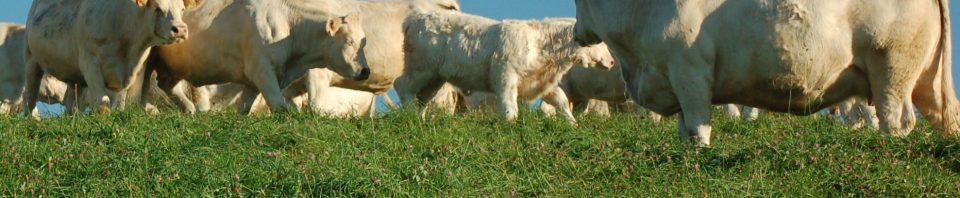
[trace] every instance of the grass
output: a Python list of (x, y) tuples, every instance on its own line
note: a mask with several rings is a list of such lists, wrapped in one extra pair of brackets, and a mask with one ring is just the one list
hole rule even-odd
[(851, 130), (831, 121), (805, 117), (774, 115), (748, 122), (732, 120), (717, 116), (714, 123), (714, 147), (696, 148), (678, 140), (673, 118), (658, 124), (633, 114), (617, 114), (610, 118), (587, 116), (580, 118), (580, 127), (570, 128), (561, 118), (547, 118), (537, 113), (525, 112), (516, 124), (507, 123), (492, 112), (475, 112), (453, 116), (439, 116), (429, 121), (420, 121), (412, 110), (404, 110), (375, 119), (330, 119), (308, 114), (245, 117), (230, 112), (195, 115), (168, 114), (151, 116), (138, 112), (121, 112), (106, 116), (64, 117), (39, 121), (15, 117), (0, 117), (0, 197), (71, 196), (98, 197), (125, 196), (150, 197), (215, 196), (239, 197), (262, 196), (276, 197), (329, 195), (356, 197), (400, 196), (423, 197), (528, 197), (532, 196), (619, 197), (655, 197), (911, 196), (957, 197), (960, 192), (960, 141), (942, 138), (928, 123), (921, 123), (909, 138), (893, 138), (868, 130)]

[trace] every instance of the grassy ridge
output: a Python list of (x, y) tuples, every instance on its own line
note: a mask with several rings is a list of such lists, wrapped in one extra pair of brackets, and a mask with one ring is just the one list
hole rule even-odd
[(454, 116), (439, 116), (430, 121), (420, 121), (413, 111), (402, 111), (376, 119), (329, 119), (314, 115), (282, 115), (271, 117), (247, 117), (229, 113), (206, 114), (197, 116), (174, 114), (147, 116), (137, 112), (123, 112), (108, 116), (67, 117), (40, 121), (18, 118), (0, 118), (0, 196), (176, 196), (191, 195), (222, 196), (304, 196), (327, 195), (354, 196), (578, 196), (610, 195), (633, 197), (638, 195), (675, 196), (886, 196), (923, 195), (954, 197), (960, 195), (960, 145), (957, 140), (944, 139), (925, 122), (907, 139), (892, 138), (867, 130), (849, 130), (835, 123), (810, 117), (766, 116), (757, 121), (745, 122), (716, 117), (714, 124), (714, 148), (692, 148), (677, 139), (674, 119), (657, 124), (636, 115), (621, 114), (608, 118), (583, 116), (579, 128), (568, 127), (563, 120), (525, 111), (517, 124), (504, 123), (495, 113), (477, 112)]

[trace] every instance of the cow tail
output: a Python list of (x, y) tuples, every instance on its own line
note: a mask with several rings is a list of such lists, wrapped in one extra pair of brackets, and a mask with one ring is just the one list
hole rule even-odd
[(942, 125), (947, 133), (955, 136), (960, 135), (960, 123), (960, 112), (956, 98), (956, 92), (953, 85), (952, 68), (952, 51), (951, 24), (949, 8), (949, 0), (939, 0), (941, 16), (940, 61), (940, 66), (942, 73), (941, 91), (942, 113), (941, 117), (943, 121)]

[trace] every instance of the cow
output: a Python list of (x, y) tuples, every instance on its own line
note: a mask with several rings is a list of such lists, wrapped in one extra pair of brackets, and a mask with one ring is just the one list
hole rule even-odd
[(24, 72), (24, 60), (25, 30), (23, 25), (4, 23), (0, 23), (0, 72), (0, 89), (0, 114), (9, 114), (17, 111), (20, 104), (23, 84), (24, 80), (23, 76)]
[(181, 42), (187, 39), (189, 32), (188, 27), (182, 20), (182, 14), (185, 9), (192, 9), (201, 0), (87, 0), (83, 1), (63, 0), (39, 0), (33, 2), (26, 24), (25, 63), (25, 90), (23, 96), (23, 114), (31, 113), (36, 105), (40, 84), (45, 73), (69, 84), (88, 87), (88, 102), (100, 112), (107, 113), (112, 108), (124, 108), (127, 89), (138, 74), (142, 72), (142, 64), (151, 47)]
[[(280, 1), (206, 1), (194, 11), (187, 12), (184, 16), (186, 22), (193, 30), (193, 38), (181, 43), (154, 48), (154, 55), (150, 57), (148, 70), (157, 72), (161, 88), (170, 92), (182, 79), (196, 86), (233, 82), (245, 85), (241, 100), (243, 104), (240, 113), (249, 113), (259, 93), (263, 92), (263, 97), (272, 112), (277, 113), (293, 109), (281, 93), (283, 88), (300, 78), (311, 68), (330, 68), (338, 74), (359, 81), (368, 79), (372, 73), (365, 61), (363, 48), (367, 43), (360, 17), (354, 14), (343, 16), (329, 16), (326, 4), (336, 2), (296, 0)], [(184, 105), (183, 96), (178, 96), (182, 109), (189, 110), (190, 106)]]
[[(26, 31), (24, 25), (8, 23), (0, 23), (0, 72), (0, 104), (0, 115), (5, 115), (14, 114), (20, 112), (24, 82), (25, 58), (24, 56)], [(42, 79), (38, 99), (40, 101), (51, 104), (60, 104), (64, 102), (66, 97), (65, 95), (67, 88), (66, 84), (46, 74)], [(37, 115), (37, 111), (33, 111), (32, 114)]]
[(947, 0), (929, 1), (813, 1), (785, 0), (699, 1), (690, 0), (668, 1), (642, 0), (576, 0), (577, 11), (576, 40), (583, 45), (606, 43), (623, 65), (624, 77), (629, 91), (638, 104), (665, 115), (679, 114), (679, 135), (699, 145), (710, 145), (711, 127), (711, 104), (739, 104), (800, 115), (808, 115), (852, 97), (864, 97), (876, 102), (881, 130), (894, 136), (907, 136), (917, 122), (913, 116), (914, 104), (932, 124), (944, 128), (944, 135), (955, 136), (959, 135), (958, 104), (953, 86), (950, 59), (949, 9)]
[[(403, 39), (402, 23), (405, 18), (412, 13), (443, 10), (460, 11), (460, 6), (456, 0), (377, 0), (373, 1), (342, 1), (338, 4), (330, 4), (342, 11), (330, 14), (340, 14), (348, 12), (356, 13), (368, 21), (376, 21), (371, 23), (364, 23), (363, 29), (367, 36), (367, 45), (364, 49), (368, 63), (372, 71), (370, 79), (363, 81), (359, 81), (334, 75), (334, 72), (328, 69), (311, 69), (309, 75), (290, 86), (298, 88), (284, 91), (289, 99), (306, 93), (312, 110), (317, 112), (338, 115), (345, 115), (343, 109), (334, 104), (352, 104), (348, 106), (356, 106), (359, 100), (369, 100), (375, 98), (374, 94), (383, 95), (392, 87), (394, 81), (401, 73), (404, 66), (402, 45)], [(375, 94), (353, 93), (338, 87), (370, 92)], [(348, 94), (353, 97), (339, 97), (339, 94)], [(329, 93), (323, 90), (336, 90)], [(360, 99), (360, 95), (368, 98)], [(373, 107), (363, 107), (369, 109)]]
[[(574, 21), (570, 19), (551, 19), (540, 21), (497, 21), (477, 16), (447, 11), (436, 12), (415, 14), (407, 18), (404, 27), (405, 36), (404, 47), (406, 66), (403, 73), (395, 82), (395, 88), (403, 104), (411, 104), (418, 98), (421, 102), (432, 101), (444, 83), (449, 83), (465, 91), (494, 93), (499, 99), (501, 112), (508, 121), (515, 121), (518, 115), (518, 99), (531, 100), (542, 97), (546, 102), (560, 107), (569, 123), (576, 124), (563, 89), (558, 89), (558, 84), (563, 74), (576, 64), (610, 68), (615, 63), (602, 58), (611, 56), (605, 46), (578, 47), (572, 39)], [(420, 116), (426, 118), (427, 106), (421, 105)]]

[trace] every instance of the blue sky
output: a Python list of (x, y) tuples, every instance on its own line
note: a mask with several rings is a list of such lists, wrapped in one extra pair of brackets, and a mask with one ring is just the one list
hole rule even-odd
[[(508, 18), (519, 19), (537, 19), (547, 17), (574, 17), (575, 13), (574, 0), (460, 0), (462, 8), (466, 12), (498, 19), (504, 19)], [(31, 1), (21, 0), (4, 0), (0, 9), (0, 21), (9, 22), (24, 23)], [(954, 67), (955, 85), (960, 85), (960, 56), (958, 56), (960, 37), (956, 34), (960, 33), (960, 16), (960, 10), (952, 9), (954, 15), (950, 17), (954, 23), (952, 28), (953, 36), (955, 40), (953, 44), (954, 52)], [(955, 4), (950, 7), (955, 8), (959, 5)]]

